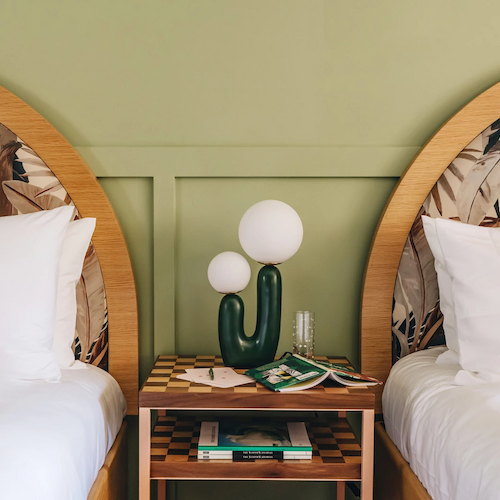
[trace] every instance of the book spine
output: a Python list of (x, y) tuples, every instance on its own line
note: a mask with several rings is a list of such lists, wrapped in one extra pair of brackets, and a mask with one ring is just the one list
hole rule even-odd
[(232, 452), (222, 453), (198, 452), (198, 459), (231, 459), (235, 461), (248, 461), (264, 459), (281, 459), (279, 460), (288, 459), (312, 459), (312, 453), (298, 453), (277, 451), (275, 452), (248, 452), (234, 451)]
[(312, 453), (312, 446), (263, 446), (262, 449), (252, 449), (230, 446), (198, 446), (198, 451), (208, 452), (213, 453), (230, 453), (234, 451), (242, 452), (255, 453), (255, 452), (260, 453), (264, 452), (269, 453), (274, 453), (278, 451), (287, 453), (291, 453), (295, 455), (303, 453)]
[(238, 460), (259, 459), (283, 459), (284, 453), (283, 451), (233, 451), (233, 460)]

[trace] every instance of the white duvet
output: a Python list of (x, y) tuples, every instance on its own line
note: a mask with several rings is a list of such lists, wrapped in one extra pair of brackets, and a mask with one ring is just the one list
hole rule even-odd
[(500, 500), (500, 382), (475, 383), (461, 372), (456, 379), (467, 385), (458, 385), (455, 379), (460, 369), (459, 365), (443, 365), (435, 364), (436, 357), (447, 348), (436, 348), (415, 353), (405, 357), (394, 365), (383, 392), (383, 410), (385, 423), (388, 434), (434, 500)]
[(86, 500), (91, 487), (120, 428), (126, 411), (126, 403), (117, 382), (106, 372), (92, 365), (82, 369), (62, 369), (61, 383), (37, 382), (0, 382), (0, 500)]

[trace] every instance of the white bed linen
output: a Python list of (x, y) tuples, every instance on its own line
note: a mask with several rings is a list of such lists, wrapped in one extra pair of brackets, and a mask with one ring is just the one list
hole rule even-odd
[(58, 384), (44, 381), (30, 381), (0, 382), (0, 499), (33, 500), (86, 500), (91, 487), (120, 428), (126, 411), (126, 403), (118, 383), (106, 372), (93, 366), (88, 366), (84, 369), (61, 369), (62, 377)]
[(393, 367), (383, 393), (383, 410), (386, 431), (434, 500), (500, 500), (500, 381), (470, 385), (457, 385), (454, 378), (461, 369), (459, 365), (443, 365), (435, 363), (436, 357), (447, 349), (443, 347), (426, 350), (409, 355), (397, 362)]

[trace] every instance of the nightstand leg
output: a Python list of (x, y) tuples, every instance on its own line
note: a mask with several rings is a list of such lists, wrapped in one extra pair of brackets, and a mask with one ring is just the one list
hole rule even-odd
[(166, 480), (158, 480), (157, 483), (157, 499), (160, 500), (166, 500)]
[(362, 451), (361, 472), (361, 500), (373, 500), (373, 479), (374, 465), (373, 461), (374, 453), (374, 410), (362, 410), (362, 440), (361, 447)]
[(139, 500), (150, 500), (150, 482), (151, 444), (151, 413), (150, 408), (139, 408)]
[(336, 500), (345, 500), (345, 482), (341, 481), (337, 481), (337, 493)]

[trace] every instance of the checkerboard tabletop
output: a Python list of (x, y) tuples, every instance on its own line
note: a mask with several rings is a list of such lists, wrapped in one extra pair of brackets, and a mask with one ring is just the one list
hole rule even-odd
[[(184, 373), (186, 369), (197, 368), (224, 367), (221, 356), (189, 356), (163, 355), (158, 357), (153, 369), (140, 391), (139, 399), (141, 407), (189, 409), (203, 408), (207, 409), (226, 408), (288, 408), (305, 409), (309, 408), (320, 409), (363, 409), (372, 408), (374, 403), (374, 393), (367, 387), (344, 387), (329, 380), (305, 391), (278, 393), (271, 391), (256, 381), (240, 386), (228, 388), (219, 388), (193, 382), (177, 379), (176, 375)], [(316, 359), (347, 366), (351, 366), (345, 357), (318, 356)], [(246, 369), (235, 369), (239, 373), (244, 373)]]
[[(151, 444), (151, 469), (152, 477), (166, 477), (175, 478), (184, 477), (186, 469), (183, 465), (188, 463), (195, 467), (198, 463), (197, 474), (206, 474), (206, 477), (213, 477), (214, 469), (224, 468), (226, 474), (234, 474), (235, 478), (247, 473), (251, 478), (257, 468), (265, 474), (272, 475), (278, 470), (281, 477), (299, 478), (304, 473), (306, 478), (316, 477), (332, 479), (332, 465), (335, 464), (335, 470), (338, 478), (359, 479), (361, 471), (361, 448), (347, 420), (343, 418), (331, 420), (315, 417), (306, 419), (299, 417), (239, 417), (238, 420), (257, 421), (267, 422), (272, 421), (304, 421), (313, 450), (312, 460), (257, 460), (240, 462), (229, 460), (197, 460), (199, 434), (202, 418), (176, 417), (161, 413), (158, 418), (153, 432)], [(232, 464), (231, 468), (227, 470), (227, 464)]]

